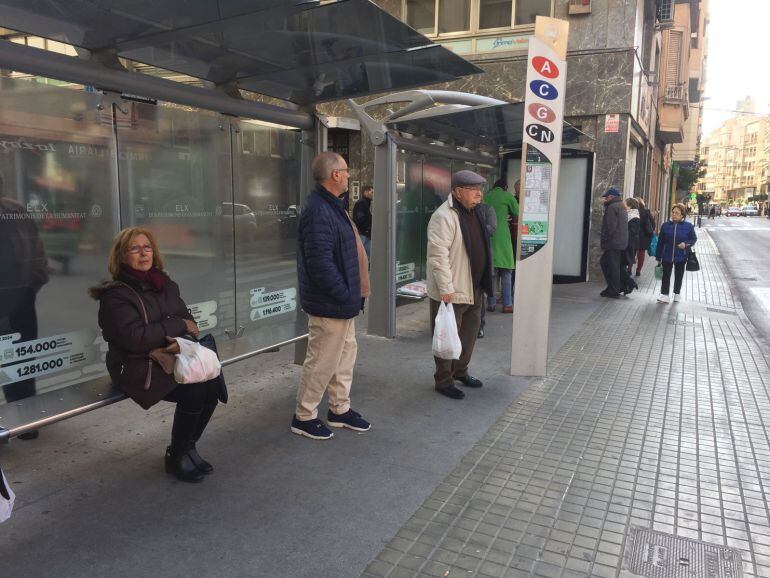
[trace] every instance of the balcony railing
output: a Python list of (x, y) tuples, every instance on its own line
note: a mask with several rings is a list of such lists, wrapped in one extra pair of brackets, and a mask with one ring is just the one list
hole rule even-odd
[(666, 102), (686, 104), (688, 103), (688, 90), (686, 85), (671, 85), (665, 87), (664, 98)]

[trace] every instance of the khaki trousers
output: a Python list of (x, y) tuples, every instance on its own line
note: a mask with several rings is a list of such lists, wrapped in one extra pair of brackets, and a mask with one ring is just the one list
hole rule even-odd
[[(483, 305), (483, 293), (479, 290), (474, 290), (475, 304), (452, 304), (460, 339), (462, 346), (462, 352), (459, 360), (444, 360), (434, 356), (435, 366), (434, 380), (436, 389), (442, 389), (452, 385), (455, 379), (468, 375), (468, 367), (474, 348), (481, 322), (481, 309)], [(434, 330), (436, 316), (441, 303), (430, 298), (431, 335)]]
[(317, 419), (319, 405), (328, 387), (328, 406), (335, 414), (342, 414), (350, 410), (350, 392), (357, 351), (355, 332), (354, 319), (336, 319), (309, 315), (308, 322), (309, 337), (306, 357), (303, 366), (298, 393), (295, 413), (299, 421)]

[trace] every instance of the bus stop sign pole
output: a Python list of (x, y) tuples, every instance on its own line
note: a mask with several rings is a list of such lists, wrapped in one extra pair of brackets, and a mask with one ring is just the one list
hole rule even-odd
[(511, 360), (511, 376), (546, 376), (548, 334), (552, 288), (554, 235), (558, 178), (561, 150), (566, 70), (566, 54), (569, 24), (563, 20), (537, 16), (534, 36), (530, 36), (525, 94), (524, 128), (523, 135), (519, 226), (514, 303)]

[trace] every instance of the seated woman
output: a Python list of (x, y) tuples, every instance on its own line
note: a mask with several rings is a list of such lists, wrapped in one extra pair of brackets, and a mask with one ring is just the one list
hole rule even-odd
[(112, 279), (90, 289), (91, 296), (100, 302), (98, 322), (109, 348), (106, 359), (107, 368), (114, 384), (146, 410), (162, 400), (176, 403), (171, 439), (165, 458), (166, 471), (186, 482), (200, 482), (204, 475), (213, 471), (213, 467), (198, 455), (196, 446), (218, 403), (218, 385), (215, 380), (191, 384), (177, 384), (173, 375), (174, 353), (178, 353), (180, 347), (172, 338), (189, 334), (197, 338), (199, 333), (197, 326), (180, 294), (178, 285), (163, 271), (163, 261), (152, 233), (147, 229), (132, 227), (121, 230), (115, 238), (110, 251), (108, 267)]

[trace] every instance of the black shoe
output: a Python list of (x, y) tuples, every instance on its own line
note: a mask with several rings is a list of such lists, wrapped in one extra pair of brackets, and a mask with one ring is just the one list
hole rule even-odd
[(167, 450), (165, 464), (167, 472), (173, 474), (181, 481), (193, 483), (197, 483), (203, 480), (204, 474), (199, 470), (190, 453), (194, 449), (195, 437), (200, 420), (201, 412), (191, 412), (183, 411), (177, 403), (172, 426), (172, 442)]
[(351, 409), (349, 409), (346, 413), (340, 414), (336, 414), (330, 410), (328, 410), (327, 417), (328, 425), (332, 427), (341, 428), (348, 428), (356, 431), (363, 432), (368, 431), (371, 427), (370, 423), (363, 418), (359, 413)]
[(635, 275), (636, 277), (640, 277), (641, 276), (641, 272), (639, 271), (637, 271)]
[(469, 375), (461, 377), (455, 377), (455, 379), (465, 386), (471, 388), (479, 388), (483, 386), (483, 382), (481, 380)]
[(453, 385), (450, 385), (439, 388), (440, 387), (436, 387), (437, 392), (450, 398), (459, 400), (464, 399), (465, 395), (463, 391), (460, 390)]
[(610, 293), (609, 290), (610, 289), (605, 289), (600, 292), (600, 296), (605, 297)]
[(480, 328), (478, 332), (477, 337), (479, 339), (483, 338), (485, 334), (483, 328)]
[(212, 465), (201, 457), (197, 451), (196, 446), (193, 444), (188, 453), (193, 462), (200, 472), (204, 474), (211, 474), (214, 469)]
[(166, 451), (165, 464), (166, 472), (173, 475), (181, 481), (191, 483), (198, 483), (203, 480), (204, 474), (199, 470), (188, 452), (178, 454), (174, 454), (170, 445)]
[(334, 434), (320, 419), (315, 419), (303, 421), (297, 419), (296, 414), (292, 420), (291, 429), (292, 433), (316, 440), (326, 440), (332, 438)]
[(496, 306), (487, 306), (486, 310), (489, 312), (495, 312), (496, 310)]
[(616, 293), (606, 292), (602, 292), (600, 296), (614, 299), (618, 299), (620, 298), (620, 294)]
[(37, 439), (39, 436), (39, 430), (31, 430), (31, 431), (23, 433), (17, 436), (18, 439), (28, 441)]

